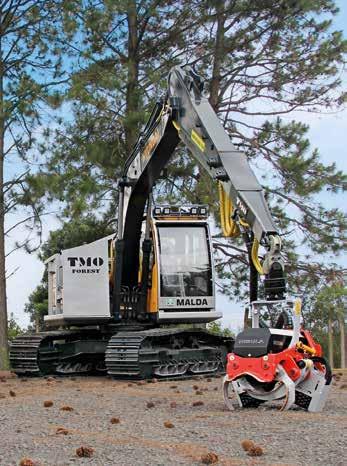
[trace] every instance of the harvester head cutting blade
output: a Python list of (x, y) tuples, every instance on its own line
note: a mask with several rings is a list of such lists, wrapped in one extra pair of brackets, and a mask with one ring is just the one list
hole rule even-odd
[(232, 382), (227, 375), (226, 375), (223, 380), (223, 394), (225, 405), (228, 409), (232, 411), (234, 410), (234, 406), (233, 402), (236, 398), (236, 394), (233, 388), (232, 383)]
[(260, 385), (255, 386), (250, 382), (249, 378), (243, 377), (233, 381), (226, 375), (223, 382), (223, 392), (225, 405), (230, 410), (234, 410), (237, 404), (241, 407), (256, 407), (265, 402), (283, 400), (280, 410), (287, 410), (295, 403), (295, 384), (290, 378), (282, 367), (283, 366), (279, 365), (275, 383), (272, 390), (268, 390)]
[(292, 380), (287, 374), (283, 367), (279, 363), (278, 370), (278, 374), (276, 378), (282, 383), (285, 388), (286, 393), (285, 394), (283, 403), (281, 407), (281, 411), (286, 410), (288, 410), (295, 402), (295, 384)]

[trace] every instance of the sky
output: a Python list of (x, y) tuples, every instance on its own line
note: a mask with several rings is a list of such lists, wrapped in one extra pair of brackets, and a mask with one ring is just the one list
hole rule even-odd
[[(334, 114), (316, 114), (300, 112), (290, 115), (290, 119), (294, 119), (306, 123), (310, 126), (309, 135), (312, 147), (318, 147), (323, 162), (328, 163), (336, 162), (338, 168), (347, 172), (347, 151), (346, 144), (347, 122), (347, 110)], [(13, 314), (15, 319), (21, 326), (26, 327), (29, 322), (28, 315), (24, 313), (24, 307), (30, 294), (40, 282), (45, 267), (38, 259), (36, 253), (28, 254), (20, 249), (9, 256), (7, 262), (7, 275), (11, 275), (7, 282), (8, 312)], [(235, 302), (218, 293), (216, 309), (223, 312), (223, 325), (237, 331), (242, 327), (243, 319), (243, 307), (241, 303)], [(347, 0), (342, 0), (337, 2), (340, 9), (340, 14), (335, 20), (335, 29), (344, 31), (346, 37), (347, 25)], [(347, 196), (324, 194), (323, 202), (327, 207), (342, 206), (347, 206)], [(43, 239), (47, 238), (49, 231), (59, 227), (59, 223), (52, 215), (43, 219)], [(17, 230), (11, 238), (12, 242), (21, 240), (26, 233), (25, 228)], [(345, 257), (338, 259), (339, 264), (345, 264)], [(347, 88), (347, 76), (345, 76), (344, 84)], [(10, 222), (15, 222), (16, 218), (12, 218)]]

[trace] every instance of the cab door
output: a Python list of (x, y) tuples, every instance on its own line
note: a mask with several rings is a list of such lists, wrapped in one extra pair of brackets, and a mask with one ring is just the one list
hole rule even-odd
[(199, 321), (203, 322), (213, 320), (218, 317), (212, 316), (215, 312), (214, 274), (212, 258), (210, 233), (207, 222), (203, 221), (194, 220), (190, 221), (155, 221), (158, 257), (159, 313), (159, 320), (163, 319), (191, 321)]

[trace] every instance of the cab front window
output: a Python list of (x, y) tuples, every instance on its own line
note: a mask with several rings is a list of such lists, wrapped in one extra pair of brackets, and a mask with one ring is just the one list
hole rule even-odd
[(207, 229), (203, 226), (170, 226), (163, 225), (158, 227), (158, 233), (160, 253), (160, 271), (161, 297), (170, 297), (212, 296), (212, 280), (211, 261), (209, 251)]

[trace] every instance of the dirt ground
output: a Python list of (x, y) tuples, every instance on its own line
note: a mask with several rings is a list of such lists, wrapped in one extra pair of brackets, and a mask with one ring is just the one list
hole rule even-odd
[[(280, 413), (274, 406), (228, 412), (224, 406), (221, 387), (222, 378), (203, 378), (192, 380), (149, 383), (131, 383), (104, 378), (89, 378), (7, 379), (0, 376), (0, 464), (6, 466), (15, 465), (34, 466), (93, 465), (97, 466), (126, 465), (171, 465), (201, 465), (205, 460), (218, 461), (218, 465), (346, 465), (347, 423), (347, 375), (337, 375), (324, 412), (315, 415), (298, 409)], [(264, 455), (257, 457), (249, 457), (240, 444), (247, 439), (251, 440), (261, 447)], [(81, 447), (90, 447), (91, 457), (79, 457), (75, 451)], [(217, 457), (205, 457), (209, 453), (214, 453)], [(78, 453), (88, 454), (89, 450), (84, 449)], [(32, 461), (23, 462), (24, 457)]]

